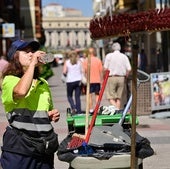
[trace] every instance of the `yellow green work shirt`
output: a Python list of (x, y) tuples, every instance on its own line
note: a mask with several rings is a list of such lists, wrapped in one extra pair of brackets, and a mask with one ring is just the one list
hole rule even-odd
[(28, 93), (25, 98), (22, 98), (14, 101), (13, 96), (13, 90), (17, 83), (19, 82), (20, 78), (15, 76), (9, 75), (5, 77), (2, 84), (2, 102), (4, 106), (6, 112), (12, 111), (13, 109), (22, 108), (26, 108), (30, 110), (35, 110), (39, 111), (43, 110), (48, 111), (54, 108), (53, 107), (53, 106), (51, 94), (47, 81), (41, 78), (39, 79), (35, 85), (34, 87), (33, 83)]

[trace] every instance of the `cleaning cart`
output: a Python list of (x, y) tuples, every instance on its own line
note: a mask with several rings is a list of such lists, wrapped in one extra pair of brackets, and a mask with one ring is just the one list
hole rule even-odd
[[(96, 169), (94, 168), (103, 169), (130, 169), (131, 165), (131, 132), (132, 116), (130, 112), (129, 112), (132, 101), (132, 94), (128, 101), (124, 110), (120, 111), (115, 110), (113, 113), (107, 115), (101, 113), (99, 108), (98, 114), (95, 119), (95, 124), (93, 127), (88, 140), (85, 141), (89, 144), (74, 147), (70, 149), (66, 146), (72, 141), (72, 134), (75, 133), (83, 134), (85, 131), (85, 120), (86, 116), (85, 114), (77, 115), (71, 115), (70, 109), (67, 109), (67, 120), (69, 135), (64, 139), (60, 145), (58, 152), (58, 156), (61, 161), (67, 161), (70, 165), (70, 169)], [(137, 133), (136, 136), (136, 147), (137, 151), (136, 156), (136, 169), (143, 169), (143, 159), (149, 156), (153, 155), (153, 150), (150, 146), (150, 141), (144, 138)], [(138, 84), (149, 80), (149, 75), (139, 70), (138, 71), (138, 75), (143, 79), (138, 79)], [(89, 115), (88, 117), (90, 122), (93, 121), (93, 116)], [(139, 124), (138, 118), (136, 118), (136, 124)]]
[[(71, 113), (71, 111), (68, 107), (67, 114), (67, 120), (68, 130), (69, 134), (71, 132), (82, 133), (80, 134), (85, 133), (85, 120), (86, 116), (85, 114), (75, 115), (72, 116)], [(106, 115), (101, 114), (97, 115), (95, 122), (95, 126), (110, 126), (114, 125), (114, 124), (119, 122), (119, 121), (122, 116), (122, 111), (119, 111), (113, 115)], [(123, 125), (123, 128), (130, 128), (132, 121), (132, 117), (130, 113), (126, 115), (125, 118)], [(139, 124), (138, 118), (136, 118), (136, 124)], [(93, 116), (89, 116), (89, 121), (91, 121), (92, 117)]]
[[(109, 159), (107, 160), (101, 160), (91, 157), (78, 157), (73, 160), (70, 165), (71, 165), (70, 167), (74, 169), (130, 169), (130, 154), (124, 153), (126, 154), (115, 155)], [(136, 169), (143, 169), (143, 160), (138, 158), (137, 159), (137, 165)]]
[[(130, 152), (124, 152), (126, 153), (121, 152), (123, 153), (114, 153), (114, 154), (111, 158), (107, 159), (102, 159), (102, 160), (95, 157), (86, 156), (80, 155), (73, 159), (70, 163), (70, 169), (96, 169), (94, 168), (103, 169), (130, 169)], [(83, 133), (84, 131), (84, 127), (85, 115), (77, 115), (71, 116), (69, 115), (67, 119), (68, 126), (69, 132), (74, 132)], [(117, 114), (113, 115), (98, 115), (96, 119), (95, 126), (113, 126), (114, 124), (119, 122), (122, 116), (121, 112)], [(124, 121), (123, 128), (124, 128), (128, 129), (131, 125), (131, 118), (132, 118), (130, 114), (127, 114)], [(135, 169), (143, 169), (143, 160), (139, 158), (137, 158), (137, 168)], [(138, 119), (136, 119), (136, 123), (138, 124), (139, 123)], [(89, 120), (90, 121), (92, 117), (90, 115)]]

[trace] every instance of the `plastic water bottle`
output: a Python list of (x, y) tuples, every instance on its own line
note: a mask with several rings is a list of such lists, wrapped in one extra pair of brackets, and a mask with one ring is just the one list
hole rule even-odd
[(46, 54), (42, 56), (39, 58), (39, 62), (41, 62), (45, 64), (48, 63), (53, 62), (54, 58), (54, 55), (51, 53), (46, 53)]

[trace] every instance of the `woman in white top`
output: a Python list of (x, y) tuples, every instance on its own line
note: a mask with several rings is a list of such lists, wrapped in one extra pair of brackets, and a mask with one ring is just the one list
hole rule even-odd
[[(81, 102), (80, 98), (81, 94), (81, 82), (83, 70), (82, 64), (76, 52), (72, 51), (69, 55), (69, 59), (65, 61), (63, 68), (63, 73), (66, 77), (67, 96), (68, 101), (72, 110), (72, 114), (81, 113)], [(73, 100), (73, 93), (75, 93), (75, 97)]]

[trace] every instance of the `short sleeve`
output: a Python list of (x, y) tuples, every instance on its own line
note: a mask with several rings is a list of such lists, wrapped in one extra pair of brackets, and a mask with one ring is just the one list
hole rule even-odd
[(16, 85), (20, 79), (21, 78), (19, 78), (15, 76), (9, 75), (10, 76), (6, 76), (3, 81), (2, 86), (2, 96), (1, 94), (2, 103), (5, 105), (15, 104), (15, 102), (13, 98), (13, 90)]
[(108, 53), (105, 58), (104, 64), (104, 68), (107, 69), (109, 69), (110, 57), (110, 55)]

